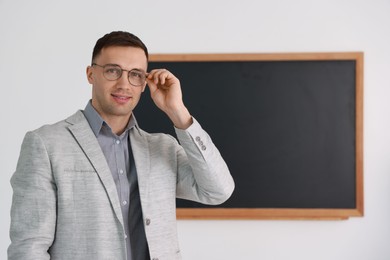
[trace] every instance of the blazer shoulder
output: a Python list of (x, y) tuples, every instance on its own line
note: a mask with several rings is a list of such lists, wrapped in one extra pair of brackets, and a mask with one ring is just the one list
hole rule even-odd
[(146, 132), (146, 131), (139, 128), (138, 129), (140, 135), (144, 137), (146, 141), (150, 144), (166, 144), (177, 145), (178, 143), (177, 139), (171, 135), (170, 134), (162, 133), (152, 133)]
[(33, 133), (41, 137), (46, 137), (62, 135), (68, 132), (68, 127), (81, 121), (86, 121), (86, 119), (83, 114), (81, 110), (78, 110), (77, 112), (67, 118), (51, 124), (46, 124), (34, 130), (30, 131), (29, 132)]
[(159, 141), (164, 140), (176, 142), (177, 141), (176, 138), (169, 134), (163, 133), (152, 133), (146, 132), (146, 131), (139, 128), (138, 129), (141, 135), (145, 137), (148, 141)]

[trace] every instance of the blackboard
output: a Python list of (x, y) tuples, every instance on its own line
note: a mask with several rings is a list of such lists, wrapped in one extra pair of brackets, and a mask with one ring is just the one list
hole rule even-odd
[[(300, 54), (239, 54), (151, 55), (148, 69), (159, 68), (166, 68), (176, 75), (181, 81), (184, 102), (192, 114), (210, 135), (226, 161), (235, 180), (236, 188), (231, 198), (220, 206), (209, 206), (182, 200), (177, 200), (178, 218), (288, 218), (344, 218), (363, 215), (362, 146), (363, 53), (302, 53)], [(153, 105), (148, 93), (146, 91), (135, 112), (137, 120), (142, 128), (150, 132), (163, 132), (175, 135), (170, 120)]]

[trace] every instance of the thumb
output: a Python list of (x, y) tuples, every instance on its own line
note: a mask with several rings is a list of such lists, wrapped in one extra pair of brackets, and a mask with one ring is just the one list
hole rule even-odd
[(147, 84), (149, 88), (151, 94), (153, 95), (153, 94), (157, 89), (158, 87), (157, 86), (152, 79), (148, 79), (147, 77), (146, 82), (147, 80)]

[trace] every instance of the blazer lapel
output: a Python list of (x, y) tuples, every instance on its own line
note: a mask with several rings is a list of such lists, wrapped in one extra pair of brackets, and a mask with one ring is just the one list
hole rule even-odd
[(69, 129), (88, 158), (96, 171), (105, 189), (110, 200), (111, 204), (118, 219), (123, 227), (123, 219), (121, 211), (121, 208), (116, 188), (113, 178), (103, 153), (97, 140), (90, 127), (88, 122), (81, 111), (78, 111), (77, 113), (65, 120), (72, 125), (67, 128)]
[(148, 180), (150, 176), (150, 156), (149, 145), (146, 137), (144, 133), (136, 126), (130, 133), (131, 146), (135, 163), (137, 173), (139, 190), (141, 201), (142, 206), (145, 207), (147, 202), (149, 186), (149, 182)]

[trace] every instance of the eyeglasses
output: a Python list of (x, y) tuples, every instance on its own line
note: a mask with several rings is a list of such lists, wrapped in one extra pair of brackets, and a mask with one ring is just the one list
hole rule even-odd
[(129, 70), (125, 70), (123, 69), (118, 65), (113, 64), (99, 65), (95, 63), (92, 63), (92, 66), (97, 66), (103, 68), (103, 75), (107, 80), (112, 81), (118, 80), (122, 75), (124, 71), (128, 72), (128, 79), (130, 84), (134, 86), (143, 86), (145, 83), (147, 75), (142, 71), (135, 69)]

